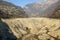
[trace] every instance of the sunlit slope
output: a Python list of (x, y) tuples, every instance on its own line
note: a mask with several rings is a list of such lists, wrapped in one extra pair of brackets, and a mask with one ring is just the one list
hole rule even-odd
[(60, 19), (55, 19), (51, 18), (53, 19), (49, 18), (19, 18), (15, 19), (2, 19), (3, 21), (7, 23), (14, 34), (17, 38), (21, 38), (20, 37), (24, 39), (22, 40), (41, 40), (39, 39), (45, 40), (52, 39), (50, 40), (54, 39), (52, 40), (59, 39), (60, 39)]

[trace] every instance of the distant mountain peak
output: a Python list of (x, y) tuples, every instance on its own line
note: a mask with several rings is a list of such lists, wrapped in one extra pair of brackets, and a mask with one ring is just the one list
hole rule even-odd
[(55, 10), (56, 9), (57, 9), (59, 5), (60, 7), (60, 0), (47, 0), (43, 2), (37, 2), (29, 4), (27, 4), (24, 8), (24, 9), (27, 15), (28, 13), (29, 17), (47, 17), (52, 15), (52, 14)]

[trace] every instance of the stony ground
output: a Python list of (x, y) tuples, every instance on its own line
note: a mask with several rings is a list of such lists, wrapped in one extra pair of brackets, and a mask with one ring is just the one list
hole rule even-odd
[(60, 40), (60, 19), (46, 18), (18, 18), (16, 19), (2, 19), (3, 21), (4, 22), (8, 24), (9, 26), (9, 27), (13, 33), (18, 39), (16, 40)]

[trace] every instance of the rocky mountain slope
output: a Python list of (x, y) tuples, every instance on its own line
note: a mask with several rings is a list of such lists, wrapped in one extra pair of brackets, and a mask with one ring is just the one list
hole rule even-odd
[(29, 17), (48, 17), (49, 16), (50, 17), (53, 13), (55, 10), (56, 9), (58, 9), (56, 8), (60, 6), (60, 0), (47, 0), (43, 2), (39, 2), (28, 4), (24, 7), (24, 9), (26, 13), (26, 15), (27, 13)]
[[(59, 17), (60, 11), (60, 7), (58, 7), (54, 12), (54, 16), (51, 15), (51, 18), (44, 17), (36, 18), (22, 18), (8, 19), (3, 19), (0, 21), (5, 23), (6, 24), (2, 24), (5, 26), (0, 25), (2, 27), (1, 31), (2, 29), (3, 31), (4, 32), (8, 32), (8, 35), (6, 33), (2, 36), (4, 36), (3, 39), (4, 37), (6, 40), (10, 39), (11, 40), (60, 40), (60, 15)], [(7, 37), (5, 38), (6, 35), (7, 36), (9, 37)], [(7, 26), (6, 27), (6, 28), (3, 27)], [(12, 36), (9, 36), (10, 34)], [(28, 19), (28, 20), (27, 21), (27, 19)], [(3, 29), (4, 29), (5, 30), (3, 30)], [(6, 29), (7, 29), (7, 30), (6, 31)], [(2, 35), (2, 34), (1, 33), (1, 35)]]
[(22, 8), (15, 5), (11, 3), (4, 1), (0, 1), (0, 17), (7, 18), (22, 18), (27, 17), (27, 16)]
[[(27, 15), (24, 12), (20, 13), (21, 12), (20, 10), (22, 9), (19, 9), (20, 7), (18, 7), (19, 8), (15, 7), (15, 5), (12, 5), (10, 6), (11, 3), (8, 4), (5, 4), (5, 1), (2, 2), (1, 6), (0, 6), (1, 8), (0, 8), (0, 40), (60, 40), (60, 6), (59, 7), (56, 7), (56, 9), (55, 9), (55, 6), (57, 6), (57, 5), (53, 6), (54, 10), (53, 14), (51, 13), (52, 15), (50, 15), (50, 17), (49, 16), (48, 17), (45, 17), (46, 15), (44, 14), (44, 12), (43, 13), (44, 15), (43, 15), (40, 17), (40, 16), (38, 16), (39, 18), (22, 18), (22, 16), (24, 17), (27, 17)], [(38, 9), (40, 8), (41, 5), (43, 5), (44, 3), (42, 4), (41, 3), (36, 3), (37, 7), (35, 7), (35, 6), (33, 7), (32, 5), (31, 7), (33, 7), (34, 8), (35, 7), (35, 8), (38, 8), (37, 10), (38, 10), (39, 13), (39, 10)], [(29, 16), (29, 14), (28, 14), (29, 17), (35, 17), (36, 15), (34, 15), (35, 12), (35, 10), (33, 9), (34, 11), (33, 11), (34, 13), (30, 13), (33, 14), (33, 15), (31, 15)], [(49, 9), (50, 7), (49, 6), (47, 10), (49, 9), (50, 11), (49, 14), (50, 14), (50, 12), (53, 12)], [(20, 13), (23, 16), (17, 15), (18, 14)], [(57, 1), (58, 2), (59, 0), (56, 0), (54, 1), (55, 2)], [(46, 6), (41, 6), (46, 8)], [(44, 8), (40, 9), (40, 10), (43, 10)], [(19, 12), (14, 10), (19, 10)], [(50, 2), (53, 2), (50, 0)], [(28, 12), (31, 10), (28, 10)], [(8, 11), (7, 13), (6, 11)], [(12, 14), (13, 16), (11, 16)], [(5, 18), (4, 20), (3, 18)], [(10, 19), (8, 19), (9, 17)], [(17, 8), (17, 9), (14, 8)], [(17, 14), (14, 13), (17, 13)], [(12, 6), (14, 6), (12, 7)], [(25, 11), (27, 11), (25, 10)], [(11, 13), (11, 12), (13, 12)], [(17, 17), (17, 16), (19, 16)], [(45, 16), (43, 17), (43, 16)], [(1, 1), (0, 1), (1, 2)], [(49, 1), (48, 1), (49, 2)], [(34, 3), (35, 4), (35, 3)], [(54, 4), (55, 4), (55, 3)], [(59, 3), (58, 3), (59, 4)], [(2, 5), (3, 4), (3, 5)], [(38, 5), (37, 4), (38, 4)], [(51, 6), (51, 5), (50, 5)], [(30, 7), (30, 6), (29, 7)], [(27, 7), (28, 8), (28, 7)], [(44, 10), (45, 11), (45, 10)], [(46, 12), (47, 13), (47, 12)], [(23, 14), (22, 13), (23, 13)], [(14, 14), (14, 15), (13, 14)], [(26, 16), (25, 15), (26, 15)], [(33, 15), (34, 15), (34, 16)], [(15, 17), (16, 17), (16, 18)], [(20, 17), (21, 17), (21, 18)], [(6, 18), (7, 18), (7, 19)]]

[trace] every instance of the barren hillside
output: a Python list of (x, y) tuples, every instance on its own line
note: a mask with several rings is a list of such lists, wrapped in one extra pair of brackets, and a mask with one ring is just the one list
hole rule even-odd
[(1, 17), (6, 18), (24, 18), (28, 17), (26, 13), (25, 15), (25, 10), (24, 12), (23, 8), (20, 7), (8, 2), (4, 1), (2, 1), (0, 0), (0, 19)]
[[(47, 8), (48, 7), (43, 5), (44, 8), (42, 8), (43, 9), (42, 12), (43, 14), (41, 15), (41, 18), (40, 15), (38, 14), (39, 15), (39, 18), (25, 18), (25, 17), (28, 17), (29, 15), (26, 15), (25, 12), (23, 11), (24, 10), (19, 7), (16, 8), (16, 6), (12, 5), (9, 6), (9, 4), (5, 4), (5, 3), (8, 3), (4, 1), (2, 1), (2, 2), (0, 1), (0, 40), (60, 40), (60, 6), (57, 7), (56, 4), (52, 2), (53, 4), (52, 4), (53, 5), (52, 8), (50, 7), (50, 5), (49, 5), (49, 8), (47, 9), (47, 10), (44, 10), (44, 8)], [(45, 11), (49, 14), (49, 13), (52, 12), (53, 9), (52, 8), (54, 8), (54, 10), (53, 12), (52, 15), (49, 16), (44, 14), (45, 13)], [(34, 17), (38, 15), (32, 15), (32, 12), (30, 16), (34, 16)], [(40, 6), (40, 3), (38, 3), (36, 5), (39, 4), (38, 6), (39, 8), (37, 10), (40, 8), (39, 6)], [(60, 4), (58, 4), (58, 1), (60, 3), (60, 0), (57, 1), (57, 3), (59, 6)], [(43, 16), (47, 16), (47, 17), (43, 17)], [(9, 17), (9, 19), (7, 18), (6, 17)], [(54, 8), (56, 6), (56, 9)], [(48, 4), (47, 2), (46, 4)], [(2, 4), (4, 4), (3, 6)], [(34, 9), (35, 6), (33, 8)], [(6, 11), (8, 11), (7, 13)], [(50, 11), (50, 12), (48, 12), (48, 11)], [(8, 16), (7, 14), (9, 14)], [(3, 17), (5, 17), (5, 19)], [(48, 1), (50, 3), (51, 1), (50, 2)], [(55, 1), (56, 2), (56, 0)], [(43, 11), (44, 10), (44, 12)], [(29, 14), (29, 12), (28, 13)], [(10, 15), (10, 14), (12, 14)], [(11, 15), (13, 15), (11, 16)], [(10, 18), (10, 17), (12, 17)], [(15, 17), (17, 17), (15, 18)], [(11, 3), (10, 3), (11, 4)], [(55, 5), (55, 6), (54, 5)], [(12, 6), (13, 6), (13, 7)], [(20, 8), (20, 9), (19, 8)], [(51, 8), (51, 9), (50, 9)], [(12, 9), (13, 9), (13, 10)], [(41, 9), (40, 9), (41, 10)], [(48, 9), (49, 9), (49, 10)], [(52, 10), (51, 9), (52, 9)], [(48, 11), (47, 10), (48, 10)], [(50, 11), (51, 10), (51, 11)], [(35, 11), (36, 12), (36, 11)], [(34, 13), (33, 13), (34, 14)], [(10, 15), (10, 16), (9, 15)], [(21, 18), (22, 17), (22, 18)]]
[[(40, 18), (13, 18), (13, 19), (2, 19), (2, 20), (0, 20), (1, 22), (0, 22), (0, 27), (1, 28), (0, 31), (3, 31), (0, 33), (0, 38), (2, 34), (1, 34), (3, 32), (3, 35), (4, 37), (2, 37), (6, 39), (5, 37), (7, 36), (7, 38), (9, 40), (9, 38), (12, 38), (12, 39), (10, 39), (10, 40), (60, 40), (60, 16), (59, 16), (60, 15), (60, 7), (58, 8), (54, 11), (53, 15), (51, 15), (51, 18), (50, 17), (49, 18), (46, 18), (46, 17), (40, 17)], [(8, 25), (8, 28), (7, 25)], [(5, 32), (7, 32), (5, 33)], [(4, 22), (4, 23), (3, 22)], [(3, 24), (2, 23), (3, 23)], [(5, 24), (4, 24), (5, 23)], [(8, 30), (7, 30), (8, 29)], [(6, 34), (7, 33), (7, 34)], [(11, 36), (10, 36), (11, 35)], [(16, 39), (17, 38), (17, 39)]]
[[(60, 8), (60, 7), (58, 8), (54, 11), (53, 16), (52, 14), (50, 19), (50, 17), (48, 18), (44, 17), (36, 18), (20, 18), (6, 19), (1, 19), (0, 22), (0, 29), (1, 27), (0, 32), (0, 38), (1, 40), (1, 36), (4, 36), (2, 37), (6, 39), (4, 40), (8, 39), (6, 40), (16, 40), (17, 37), (17, 40), (60, 40), (60, 15), (59, 17), (60, 13), (60, 10), (59, 12)], [(5, 38), (6, 36), (8, 38)], [(1, 31), (2, 31), (2, 32), (1, 33)], [(4, 34), (2, 34), (2, 33), (3, 33)], [(7, 34), (6, 35), (6, 33), (7, 33)], [(10, 35), (11, 35), (11, 36), (10, 37)]]
[(24, 9), (26, 13), (29, 17), (36, 17), (34, 18), (39, 17), (47, 17), (52, 15), (55, 10), (56, 9), (58, 9), (56, 8), (60, 6), (60, 0), (47, 0), (43, 2), (37, 2), (29, 4), (27, 4), (24, 8)]
[(17, 38), (21, 38), (18, 40), (22, 39), (20, 40), (60, 40), (60, 19), (56, 19), (46, 18), (18, 18), (16, 19), (2, 19), (3, 21), (4, 22), (8, 24), (9, 26), (9, 27), (13, 33)]

